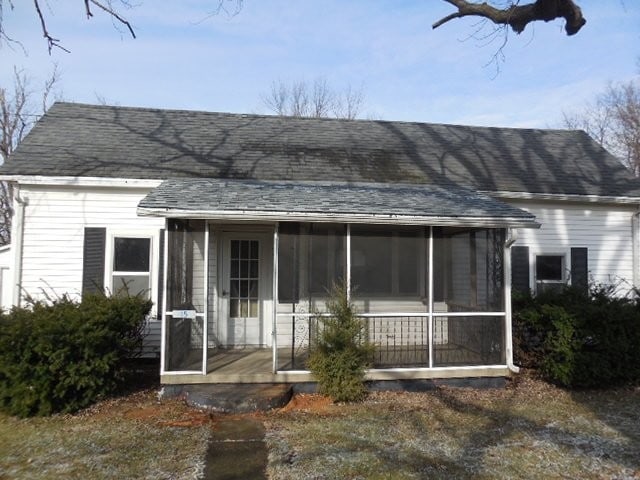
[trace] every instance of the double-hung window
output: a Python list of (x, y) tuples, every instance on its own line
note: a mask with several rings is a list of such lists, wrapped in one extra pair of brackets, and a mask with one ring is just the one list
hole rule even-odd
[(113, 294), (119, 294), (140, 295), (145, 298), (150, 298), (151, 288), (151, 258), (152, 253), (151, 246), (151, 237), (143, 237), (113, 236), (113, 248), (111, 278), (111, 286)]
[(566, 273), (565, 256), (563, 255), (548, 255), (537, 255), (535, 268), (536, 278), (536, 292), (539, 293), (548, 289), (557, 289), (566, 283)]

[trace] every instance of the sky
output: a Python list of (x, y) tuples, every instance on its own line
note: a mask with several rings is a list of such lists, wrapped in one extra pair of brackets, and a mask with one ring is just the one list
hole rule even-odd
[[(498, 72), (492, 60), (501, 43), (501, 36), (492, 41), (473, 38), (479, 20), (470, 18), (454, 20), (434, 30), (430, 25), (455, 9), (443, 0), (246, 0), (238, 14), (208, 15), (217, 3), (213, 0), (134, 0), (133, 9), (118, 8), (135, 28), (136, 40), (99, 10), (94, 8), (94, 17), (87, 21), (82, 1), (41, 0), (49, 31), (71, 54), (55, 48), (49, 56), (32, 2), (16, 0), (12, 9), (4, 2), (3, 20), (6, 33), (22, 43), (22, 47), (4, 43), (0, 49), (0, 86), (11, 86), (14, 65), (30, 77), (30, 89), (36, 93), (57, 63), (60, 72), (59, 95), (66, 101), (145, 107), (265, 114), (271, 113), (262, 100), (275, 80), (289, 83), (324, 78), (333, 89), (361, 88), (364, 96), (361, 118), (489, 126), (540, 128), (561, 126), (562, 112), (575, 112), (605, 89), (608, 83), (639, 78), (640, 62), (640, 0), (577, 0), (588, 22), (574, 37), (565, 36), (563, 20), (530, 24), (520, 36), (510, 31)], [(491, 28), (485, 28), (479, 35), (489, 34)]]

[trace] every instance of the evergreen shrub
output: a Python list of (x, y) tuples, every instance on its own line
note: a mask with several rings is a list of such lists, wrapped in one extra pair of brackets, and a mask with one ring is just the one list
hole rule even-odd
[(635, 291), (633, 296), (622, 296), (617, 293), (615, 286), (595, 284), (588, 289), (567, 287), (559, 291), (544, 292), (536, 296), (514, 296), (513, 309), (514, 353), (516, 362), (525, 367), (536, 368), (549, 380), (568, 387), (606, 387), (640, 382), (640, 300)]
[(32, 301), (27, 308), (16, 308), (0, 316), (0, 408), (10, 414), (22, 417), (74, 412), (112, 394), (122, 385), (125, 378), (125, 362), (141, 350), (145, 317), (150, 311), (151, 301), (132, 296), (106, 296), (102, 294), (86, 294), (79, 303), (65, 296), (48, 302)]
[(367, 390), (364, 381), (365, 371), (368, 367), (373, 347), (367, 340), (365, 320), (357, 317), (356, 309), (348, 299), (346, 287), (342, 285), (335, 285), (332, 289), (331, 296), (327, 303), (328, 316), (318, 316), (315, 340), (312, 344), (308, 363), (308, 367), (318, 382), (319, 392), (331, 397), (336, 402), (349, 402), (362, 400), (366, 395)]

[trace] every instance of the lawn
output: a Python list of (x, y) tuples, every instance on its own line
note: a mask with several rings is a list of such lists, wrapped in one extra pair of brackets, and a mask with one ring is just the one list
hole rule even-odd
[(558, 389), (529, 377), (522, 377), (504, 390), (478, 390), (443, 388), (427, 393), (373, 393), (364, 403), (355, 405), (333, 405), (316, 396), (300, 396), (287, 408), (266, 417), (270, 479), (413, 479), (436, 478), (511, 478), (640, 479), (640, 388), (597, 392), (570, 392)]
[[(503, 390), (480, 390), (441, 388), (429, 393), (373, 392), (362, 404), (336, 405), (319, 395), (298, 395), (288, 407), (257, 416), (266, 425), (269, 456), (268, 472), (271, 479), (358, 479), (489, 478), (581, 478), (640, 479), (640, 389), (571, 392), (555, 388), (528, 376), (522, 376)], [(79, 478), (154, 478), (188, 479), (201, 477), (210, 430), (216, 428), (217, 417), (193, 410), (177, 401), (158, 402), (154, 389), (103, 402), (78, 414), (20, 420), (0, 415), (0, 479)]]
[(147, 390), (116, 399), (102, 402), (94, 407), (74, 415), (58, 415), (47, 418), (34, 418), (22, 420), (0, 415), (0, 479), (197, 479), (203, 470), (205, 453), (211, 425), (209, 416), (191, 409), (175, 401), (157, 402), (157, 390)]

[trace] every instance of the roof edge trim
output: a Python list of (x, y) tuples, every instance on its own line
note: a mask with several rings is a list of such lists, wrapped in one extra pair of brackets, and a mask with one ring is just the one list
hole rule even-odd
[(44, 185), (67, 186), (85, 186), (108, 187), (154, 188), (158, 186), (162, 183), (162, 179), (119, 178), (103, 177), (87, 177), (65, 176), (46, 176), (40, 175), (36, 176), (24, 175), (0, 175), (0, 181), (16, 182), (23, 185)]
[(540, 224), (535, 221), (535, 217), (459, 217), (429, 216), (358, 214), (302, 213), (249, 210), (226, 211), (222, 210), (189, 210), (137, 207), (138, 216), (147, 216), (173, 218), (183, 218), (217, 220), (250, 221), (300, 221), (323, 222), (363, 223), (411, 225), (454, 226), (469, 226), (503, 228), (511, 227), (524, 228), (540, 228)]
[(521, 200), (548, 200), (593, 203), (635, 204), (640, 204), (640, 197), (618, 196), (589, 195), (573, 194), (560, 194), (538, 193), (523, 192), (503, 191), (497, 191), (479, 190), (480, 192), (495, 198)]

